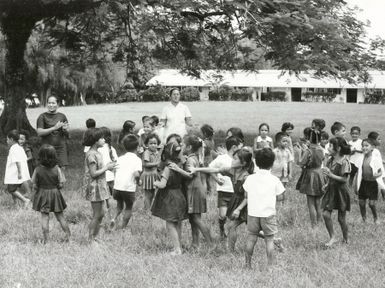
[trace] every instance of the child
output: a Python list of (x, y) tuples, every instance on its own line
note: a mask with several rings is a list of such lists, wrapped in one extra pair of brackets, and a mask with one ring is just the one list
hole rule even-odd
[(170, 168), (170, 164), (174, 164), (176, 165), (180, 162), (179, 157), (182, 148), (176, 142), (170, 142), (165, 145), (161, 159), (167, 164), (163, 171), (160, 180), (154, 182), (154, 186), (159, 189), (154, 198), (153, 204), (151, 208), (152, 214), (153, 215), (166, 221), (166, 227), (171, 238), (174, 249), (171, 253), (173, 255), (178, 255), (182, 254), (181, 245), (181, 222), (187, 218), (187, 206), (186, 199), (182, 191), (182, 180), (181, 175)]
[(332, 126), (331, 127), (331, 132), (334, 137), (340, 137), (345, 138), (346, 131), (346, 127), (340, 122), (334, 122)]
[(320, 132), (325, 128), (326, 124), (324, 120), (322, 119), (313, 119), (311, 124), (311, 128)]
[(138, 133), (139, 141), (139, 145), (138, 152), (141, 156), (142, 155), (146, 147), (144, 142), (149, 134), (154, 132), (155, 127), (153, 122), (152, 118), (148, 117), (148, 119), (143, 122), (143, 130), (141, 134)]
[(118, 143), (121, 144), (122, 144), (122, 141), (125, 136), (130, 134), (134, 134), (134, 129), (136, 125), (135, 122), (134, 122), (130, 120), (126, 120), (123, 125), (123, 127), (119, 135), (118, 139)]
[(144, 170), (141, 176), (145, 199), (144, 202), (144, 207), (147, 211), (150, 207), (155, 193), (155, 188), (154, 184), (159, 178), (158, 172), (158, 168), (160, 164), (160, 156), (158, 151), (158, 147), (160, 144), (160, 139), (157, 134), (153, 133), (147, 135), (147, 137), (144, 142), (144, 143), (147, 148), (143, 154), (143, 166)]
[(323, 160), (325, 156), (323, 150), (319, 145), (320, 141), (320, 135), (321, 133), (317, 130), (312, 130), (310, 134), (310, 144), (309, 148), (305, 151), (301, 161), (300, 165), (304, 172), (300, 184), (299, 191), (306, 195), (311, 224), (313, 228), (322, 221), (321, 202), (321, 198), (324, 193), (323, 188), (326, 182), (325, 177), (322, 170), (322, 166)]
[(349, 158), (350, 164), (351, 164), (350, 185), (352, 185), (353, 181), (354, 178), (358, 170), (358, 168), (362, 162), (363, 155), (361, 154), (363, 153), (362, 148), (362, 139), (358, 138), (360, 137), (361, 130), (359, 126), (355, 126), (351, 128), (350, 134), (352, 138), (352, 140), (348, 143), (351, 147), (351, 154)]
[[(375, 147), (373, 150), (373, 157), (378, 157), (383, 164), (384, 164), (384, 162), (381, 154), (378, 148), (381, 144), (381, 141), (379, 133), (373, 131), (368, 134), (368, 138), (374, 140), (374, 143)], [(379, 189), (382, 195), (382, 198), (385, 199), (385, 185), (383, 179), (385, 173), (385, 169), (382, 169), (383, 173), (383, 174), (381, 177), (377, 178), (377, 182), (379, 185)]]
[[(83, 136), (83, 142), (84, 140), (87, 136), (86, 134), (90, 129), (94, 129), (96, 126), (96, 121), (94, 119), (90, 118), (86, 120), (86, 125), (87, 129)], [(87, 153), (90, 148), (89, 146), (84, 146), (84, 153)]]
[(289, 122), (286, 122), (282, 124), (281, 131), (282, 132), (287, 136), (289, 141), (288, 146), (289, 149), (293, 156), (294, 154), (294, 150), (291, 135), (293, 131), (294, 127), (294, 125), (293, 124)]
[(375, 141), (369, 138), (362, 141), (362, 149), (364, 156), (363, 160), (361, 160), (362, 165), (358, 165), (357, 178), (357, 189), (358, 193), (360, 210), (363, 222), (367, 221), (366, 220), (366, 200), (369, 199), (369, 206), (372, 212), (373, 216), (374, 223), (378, 225), (378, 220), (376, 207), (376, 203), (378, 199), (378, 188), (379, 190), (378, 179), (382, 176), (383, 170), (383, 165), (380, 158), (373, 156), (373, 151), (375, 148)]
[(35, 167), (35, 162), (33, 157), (32, 148), (29, 143), (29, 135), (28, 131), (22, 130), (21, 130), (19, 134), (19, 140), (18, 142), (21, 147), (23, 147), (24, 150), (27, 157), (27, 162), (28, 166), (29, 174), (32, 175), (36, 166)]
[(254, 150), (262, 149), (263, 148), (268, 147), (272, 149), (273, 149), (273, 140), (268, 135), (270, 128), (269, 130), (269, 125), (266, 123), (262, 123), (259, 127), (259, 134), (254, 140)]
[(144, 125), (145, 127), (145, 122), (150, 121), (152, 121), (152, 118), (150, 116), (144, 115), (146, 116), (142, 116), (142, 122), (143, 128), (139, 129), (138, 134), (139, 139), (142, 135), (143, 133), (144, 135), (145, 131)]
[(53, 212), (56, 218), (66, 235), (65, 241), (69, 241), (70, 236), (71, 234), (67, 223), (63, 215), (63, 212), (67, 206), (60, 190), (62, 188), (65, 181), (64, 175), (57, 164), (57, 160), (55, 148), (52, 145), (44, 144), (39, 151), (39, 156), (40, 164), (34, 171), (32, 179), (34, 193), (33, 202), (33, 210), (37, 211), (41, 213), (41, 224), (43, 232), (43, 244), (47, 243), (49, 234), (49, 213)]
[(152, 121), (154, 125), (154, 133), (158, 135), (158, 136), (161, 141), (161, 144), (164, 140), (164, 127), (161, 127), (159, 124), (159, 117), (155, 115), (154, 115), (152, 116), (151, 117)]
[(245, 181), (243, 187), (246, 192), (248, 216), (247, 219), (247, 225), (248, 233), (246, 245), (246, 266), (251, 269), (251, 261), (255, 245), (257, 241), (260, 231), (263, 231), (266, 248), (267, 257), (269, 266), (273, 264), (274, 260), (274, 235), (278, 232), (276, 214), (276, 200), (280, 201), (282, 198), (281, 194), (285, 191), (285, 189), (277, 177), (273, 175), (269, 171), (273, 165), (275, 156), (273, 152), (270, 148), (262, 148), (262, 149), (255, 151), (255, 160), (256, 164), (259, 168), (256, 173), (248, 176)]
[[(200, 129), (203, 136), (203, 165), (204, 167), (208, 167), (209, 165), (218, 155), (215, 150), (215, 143), (213, 138), (214, 136), (214, 130), (210, 125), (206, 124), (200, 128)], [(207, 189), (208, 194), (210, 195), (214, 190), (215, 192), (215, 182), (213, 178), (208, 174), (202, 174), (206, 177), (205, 182)]]
[(232, 136), (237, 137), (241, 142), (243, 146), (244, 140), (245, 142), (244, 135), (241, 129), (237, 127), (233, 127), (229, 129), (228, 129), (226, 133), (226, 139), (232, 137)]
[(25, 207), (29, 206), (30, 200), (25, 197), (20, 193), (19, 189), (22, 187), (29, 195), (30, 189), (29, 184), (30, 176), (27, 161), (27, 157), (25, 153), (23, 148), (18, 144), (19, 138), (19, 132), (16, 130), (11, 130), (7, 135), (7, 143), (10, 148), (7, 159), (6, 167), (5, 171), (4, 182), (7, 186), (7, 191), (11, 194), (14, 199), (18, 199), (23, 201)]
[(127, 135), (121, 140), (126, 151), (124, 155), (119, 157), (117, 161), (117, 166), (115, 170), (114, 198), (117, 202), (117, 209), (116, 216), (111, 221), (111, 228), (115, 226), (115, 221), (122, 212), (125, 205), (125, 207), (121, 228), (123, 229), (127, 226), (132, 214), (132, 208), (135, 201), (135, 192), (137, 188), (137, 184), (140, 184), (139, 179), (142, 168), (142, 161), (135, 153), (137, 150), (139, 143), (138, 138), (134, 135)]
[(350, 147), (347, 143), (346, 140), (341, 137), (336, 137), (329, 140), (330, 145), (329, 149), (330, 159), (328, 160), (327, 167), (323, 168), (325, 174), (329, 179), (328, 183), (326, 187), (326, 192), (322, 199), (323, 218), (330, 237), (330, 239), (325, 245), (326, 247), (330, 247), (337, 241), (335, 237), (332, 218), (332, 210), (338, 210), (338, 221), (341, 227), (344, 243), (348, 243), (348, 229), (346, 221), (346, 211), (350, 211), (350, 201), (348, 179), (350, 172), (351, 172), (350, 163), (347, 157), (351, 152)]
[(104, 207), (106, 200), (110, 198), (110, 195), (105, 175), (107, 170), (113, 170), (116, 165), (112, 162), (105, 164), (104, 165), (102, 156), (98, 149), (105, 145), (105, 140), (103, 137), (103, 131), (99, 128), (91, 129), (83, 143), (86, 146), (91, 146), (85, 157), (85, 163), (86, 171), (85, 176), (87, 185), (86, 192), (86, 200), (90, 201), (93, 212), (93, 216), (89, 226), (89, 242), (96, 241), (96, 236), (98, 235), (101, 223), (105, 214)]
[(324, 156), (323, 166), (325, 166), (327, 161), (329, 157), (328, 147), (329, 145), (329, 134), (325, 131), (321, 131), (320, 137), (321, 137), (320, 145), (322, 150), (323, 150)]

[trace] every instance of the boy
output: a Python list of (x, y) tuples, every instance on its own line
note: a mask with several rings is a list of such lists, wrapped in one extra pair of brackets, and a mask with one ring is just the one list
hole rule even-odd
[(349, 159), (351, 166), (351, 170), (350, 178), (349, 180), (351, 186), (353, 182), (353, 180), (358, 170), (358, 168), (362, 163), (363, 158), (362, 143), (362, 139), (358, 138), (360, 137), (361, 130), (360, 127), (354, 125), (351, 129), (350, 133), (352, 140), (349, 141), (348, 144), (351, 145), (351, 153)]
[(117, 159), (117, 166), (115, 170), (115, 177), (113, 197), (117, 202), (117, 210), (115, 218), (112, 219), (110, 225), (112, 229), (115, 225), (115, 221), (122, 212), (125, 204), (125, 210), (123, 215), (122, 228), (126, 227), (132, 215), (132, 209), (135, 199), (135, 192), (139, 181), (140, 173), (142, 170), (142, 160), (135, 154), (139, 144), (138, 138), (134, 135), (130, 134), (125, 136), (122, 141), (124, 147), (127, 153)]
[(340, 137), (345, 138), (346, 130), (346, 129), (345, 125), (340, 122), (334, 122), (332, 126), (331, 127), (331, 132), (334, 137)]
[(282, 193), (286, 191), (279, 179), (273, 175), (269, 171), (273, 165), (275, 157), (274, 152), (269, 148), (263, 148), (263, 149), (255, 151), (255, 158), (256, 164), (260, 169), (256, 171), (256, 173), (248, 176), (243, 185), (247, 199), (248, 214), (247, 223), (248, 235), (246, 245), (246, 266), (251, 269), (251, 261), (255, 245), (260, 231), (263, 231), (266, 246), (266, 250), (268, 261), (268, 265), (271, 266), (274, 260), (273, 254), (274, 246), (274, 236), (277, 232), (276, 207), (276, 201), (282, 201)]
[(28, 182), (30, 178), (27, 161), (27, 157), (24, 150), (18, 143), (20, 136), (18, 130), (11, 130), (7, 135), (7, 143), (10, 147), (5, 170), (4, 182), (7, 186), (7, 191), (11, 194), (14, 199), (19, 199), (23, 201), (25, 207), (27, 207), (30, 202), (30, 200), (26, 198), (20, 193), (19, 188), (23, 186), (28, 195), (30, 190)]
[[(230, 177), (219, 174), (212, 174), (213, 179), (217, 182), (217, 186), (218, 198), (217, 204), (219, 215), (219, 222), (220, 234), (221, 238), (226, 238), (224, 227), (226, 222), (226, 218), (227, 208), (231, 198), (232, 198), (234, 192), (232, 182)], [(210, 168), (228, 168), (232, 166), (233, 156), (234, 152), (240, 148), (241, 142), (237, 137), (232, 136), (227, 138), (225, 143), (227, 152), (226, 154), (218, 155), (218, 157), (212, 161), (209, 165)]]

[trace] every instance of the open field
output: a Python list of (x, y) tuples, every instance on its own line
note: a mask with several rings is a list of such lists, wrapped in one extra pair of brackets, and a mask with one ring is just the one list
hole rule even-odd
[[(371, 223), (370, 211), (366, 225), (361, 222), (357, 203), (353, 202), (352, 210), (347, 217), (350, 234), (349, 245), (338, 244), (327, 251), (322, 245), (328, 238), (325, 227), (321, 225), (314, 230), (310, 228), (305, 197), (293, 189), (294, 182), (288, 187), (286, 206), (279, 209), (279, 237), (283, 238), (286, 249), (284, 253), (277, 253), (277, 266), (270, 271), (265, 271), (266, 258), (263, 241), (259, 241), (256, 247), (253, 262), (254, 269), (250, 271), (243, 269), (243, 247), (246, 233), (245, 226), (240, 226), (236, 254), (230, 254), (225, 251), (223, 243), (218, 242), (218, 250), (210, 254), (203, 242), (198, 252), (193, 253), (186, 251), (182, 256), (172, 257), (167, 254), (171, 246), (162, 221), (143, 211), (143, 199), (138, 195), (133, 218), (127, 230), (109, 233), (102, 228), (101, 234), (102, 244), (87, 246), (87, 228), (91, 215), (91, 208), (79, 189), (83, 171), (83, 153), (80, 145), (81, 131), (72, 131), (70, 140), (71, 166), (66, 172), (67, 180), (63, 193), (68, 205), (65, 215), (69, 222), (73, 238), (71, 243), (62, 243), (63, 234), (53, 216), (51, 222), (51, 241), (46, 245), (38, 244), (41, 237), (39, 213), (13, 208), (11, 196), (4, 192), (0, 193), (0, 287), (232, 287), (382, 287), (385, 279), (385, 202), (379, 200), (378, 209), (381, 224), (377, 226)], [(309, 124), (312, 118), (325, 118), (328, 132), (331, 122), (338, 120), (346, 124), (348, 128), (358, 124), (366, 135), (371, 129), (384, 134), (385, 106), (375, 105), (295, 103), (208, 102), (203, 103), (187, 103), (197, 124), (209, 123), (216, 129), (225, 130), (231, 126), (240, 126), (247, 134), (248, 143), (254, 136), (260, 122), (269, 122), (273, 133), (277, 131), (283, 122), (290, 121), (296, 126), (295, 136), (299, 136), (301, 130)], [(85, 120), (90, 117), (96, 119), (98, 126), (105, 125), (115, 130), (119, 130), (124, 120), (131, 119), (140, 124), (141, 116), (147, 114), (159, 114), (165, 103), (127, 103), (118, 105), (98, 105), (82, 107), (64, 107), (59, 110), (67, 115), (72, 129), (83, 129)], [(203, 217), (210, 225), (214, 236), (218, 238), (216, 210), (216, 195), (208, 195), (209, 212)], [(189, 222), (185, 221), (183, 228), (183, 245), (188, 247), (190, 240)], [(3, 177), (6, 153), (5, 147), (0, 147), (1, 166), (0, 171), (0, 181)], [(27, 111), (33, 124), (44, 109), (40, 108)], [(335, 227), (338, 237), (342, 238), (336, 217)]]

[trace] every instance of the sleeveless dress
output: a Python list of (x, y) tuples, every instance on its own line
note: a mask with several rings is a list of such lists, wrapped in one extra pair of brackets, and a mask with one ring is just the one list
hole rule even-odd
[(65, 201), (61, 193), (60, 189), (65, 181), (64, 175), (58, 166), (50, 168), (40, 165), (35, 170), (32, 179), (32, 181), (37, 190), (33, 198), (33, 210), (44, 213), (54, 212), (57, 213), (62, 212), (67, 206)]
[[(244, 171), (240, 174), (236, 176), (235, 175), (233, 168), (231, 174), (234, 190), (233, 196), (230, 200), (228, 207), (226, 216), (229, 218), (233, 215), (232, 214), (238, 207), (243, 201), (245, 198), (245, 190), (243, 189), (243, 185), (248, 175), (250, 174), (246, 171)], [(245, 222), (247, 221), (247, 204), (240, 212), (240, 214), (238, 220)]]
[(160, 218), (166, 221), (173, 222), (178, 222), (187, 219), (187, 206), (186, 199), (182, 191), (182, 179), (181, 175), (174, 171), (170, 169), (166, 166), (163, 171), (161, 177), (167, 180), (166, 188), (159, 189), (155, 195), (153, 203), (151, 209), (152, 215)]

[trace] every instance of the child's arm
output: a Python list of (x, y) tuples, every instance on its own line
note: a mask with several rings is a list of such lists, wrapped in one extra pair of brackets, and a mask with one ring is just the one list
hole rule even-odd
[(162, 189), (166, 187), (169, 175), (169, 167), (165, 167), (160, 180), (155, 181), (154, 184), (155, 187)]
[(179, 173), (180, 174), (184, 177), (190, 179), (192, 179), (194, 175), (191, 173), (186, 171), (181, 168), (176, 164), (175, 163), (171, 163), (167, 166), (174, 171)]
[(331, 172), (329, 168), (324, 168), (324, 171), (325, 175), (332, 179), (333, 179), (339, 182), (346, 183), (348, 180), (348, 173), (347, 173), (342, 176), (336, 175)]
[(20, 162), (16, 162), (17, 169), (18, 179), (21, 179), (22, 178), (21, 171), (21, 163)]
[(105, 165), (105, 166), (98, 170), (96, 168), (96, 162), (93, 162), (89, 164), (89, 171), (90, 175), (92, 178), (96, 178), (98, 177), (107, 171), (107, 170), (111, 170), (115, 168), (116, 167), (116, 163), (112, 162), (109, 163)]
[(247, 192), (245, 192), (245, 198), (237, 208), (233, 211), (232, 216), (233, 217), (236, 219), (239, 218), (240, 212), (243, 208), (247, 206)]
[(290, 181), (292, 179), (293, 167), (293, 161), (290, 161), (288, 164), (288, 171), (289, 169), (288, 177)]
[(144, 160), (143, 163), (143, 167), (145, 168), (149, 168), (158, 167), (160, 163), (160, 161), (151, 162)]

